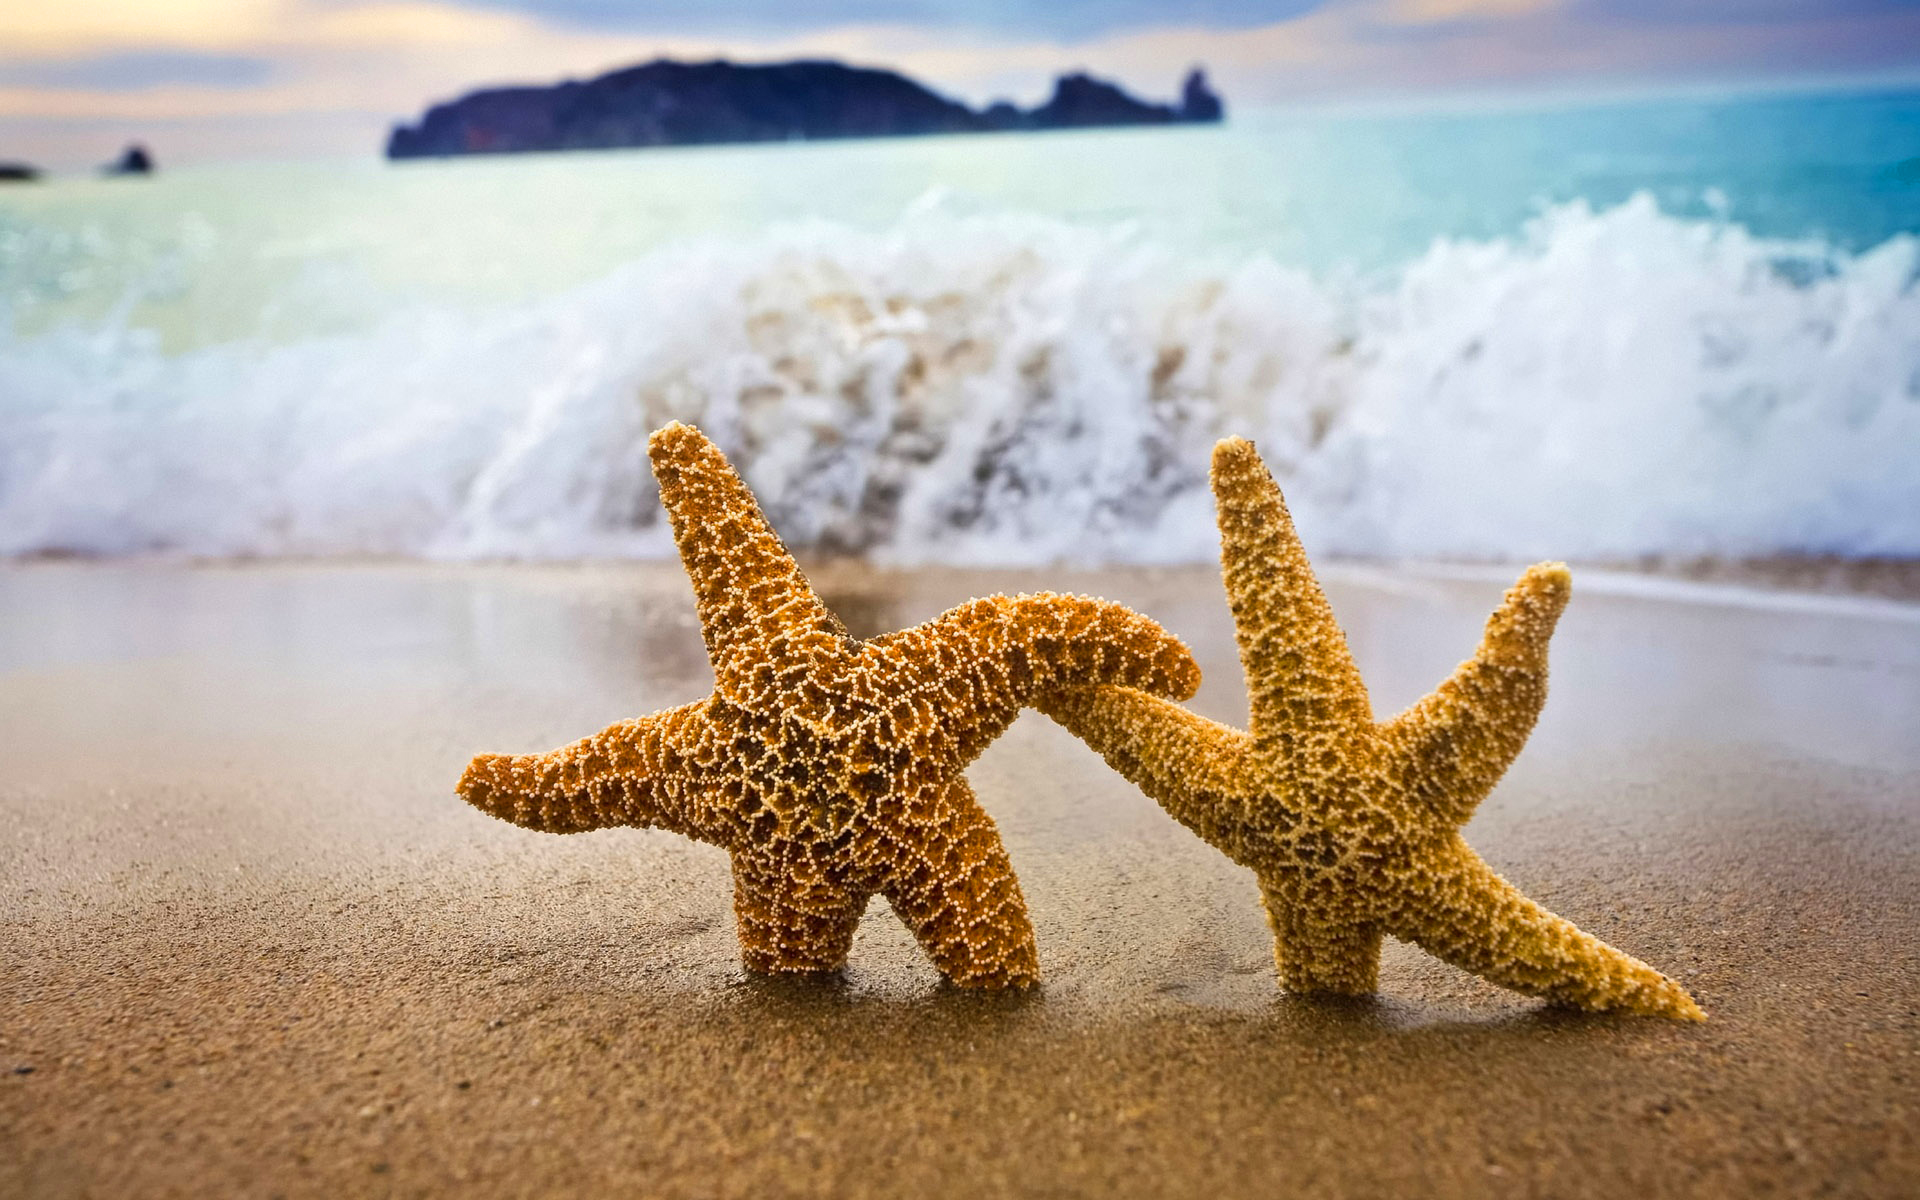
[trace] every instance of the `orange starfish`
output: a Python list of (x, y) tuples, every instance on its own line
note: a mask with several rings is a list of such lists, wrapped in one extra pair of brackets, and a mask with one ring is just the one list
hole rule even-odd
[(737, 924), (745, 966), (755, 972), (821, 972), (842, 966), (870, 895), (884, 895), (946, 978), (963, 986), (1023, 986), (1039, 978), (1034, 936), (1017, 881), (994, 824), (975, 799), (961, 771), (1040, 693), (1063, 686), (1118, 682), (1185, 699), (1200, 675), (1185, 647), (1149, 619), (1107, 601), (1049, 594), (978, 598), (911, 629), (859, 642), (822, 603), (720, 451), (696, 429), (676, 423), (654, 433), (648, 450), (684, 566), (693, 584), (716, 687), (708, 699), (619, 724), (547, 755), (476, 757), (459, 783), (459, 795), (486, 812), (529, 828), (561, 834), (620, 825), (667, 828), (731, 851)]
[(1457, 832), (1520, 751), (1546, 699), (1548, 640), (1571, 592), (1565, 565), (1540, 564), (1527, 570), (1489, 621), (1480, 648), (1443, 686), (1389, 722), (1375, 723), (1364, 684), (1298, 538), (1279, 489), (1249, 441), (1230, 437), (1216, 445), (1212, 467), (1225, 582), (1250, 695), (1251, 728), (1243, 733), (1128, 687), (1076, 688), (1041, 698), (1037, 706), (1087, 742), (1184, 825), (1256, 874), (1273, 933), (1280, 984), (1293, 991), (1359, 994), (1376, 989), (1381, 936), (1390, 933), (1500, 985), (1567, 1005), (1699, 1019), (1704, 1015), (1683, 987), (1530, 901), (1494, 872)]

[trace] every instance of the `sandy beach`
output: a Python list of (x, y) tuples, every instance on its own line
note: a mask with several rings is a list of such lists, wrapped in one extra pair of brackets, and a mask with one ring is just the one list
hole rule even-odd
[[(969, 773), (1010, 848), (1037, 925), (1045, 987), (1029, 996), (982, 997), (945, 988), (883, 904), (869, 909), (844, 978), (813, 984), (766, 983), (738, 969), (725, 854), (655, 830), (549, 837), (496, 822), (457, 801), (451, 787), (473, 753), (535, 751), (706, 692), (710, 679), (679, 567), (193, 566), (48, 563), (0, 567), (0, 1195), (955, 1195), (1897, 1196), (1920, 1192), (1920, 604), (1867, 596), (1807, 596), (1582, 573), (1555, 644), (1553, 694), (1528, 750), (1466, 830), (1485, 858), (1539, 901), (1685, 982), (1711, 1014), (1705, 1025), (1567, 1015), (1484, 984), (1405, 946), (1389, 945), (1377, 1000), (1337, 1003), (1281, 995), (1253, 879), (1183, 830), (1055, 725), (1028, 713)], [(1195, 708), (1235, 722), (1245, 714), (1227, 611), (1213, 570), (881, 572), (823, 569), (819, 586), (857, 634), (912, 624), (976, 593), (1046, 587), (1099, 593), (1151, 612), (1189, 642), (1207, 674)], [(1380, 713), (1411, 703), (1468, 653), (1509, 572), (1348, 567), (1324, 573)]]

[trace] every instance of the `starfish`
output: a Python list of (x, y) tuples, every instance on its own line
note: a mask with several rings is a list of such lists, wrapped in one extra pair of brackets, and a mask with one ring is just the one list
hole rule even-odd
[(1681, 986), (1537, 905), (1495, 873), (1458, 832), (1518, 754), (1546, 700), (1548, 640), (1570, 596), (1570, 572), (1558, 562), (1529, 567), (1489, 620), (1477, 653), (1436, 690), (1390, 721), (1375, 723), (1364, 683), (1299, 540), (1279, 489), (1249, 441), (1231, 437), (1216, 444), (1212, 465), (1225, 583), (1250, 696), (1250, 729), (1243, 731), (1203, 719), (1174, 704), (1127, 687), (1077, 687), (1042, 698), (1036, 706), (1077, 735), (1187, 827), (1256, 875), (1273, 936), (1280, 985), (1291, 991), (1358, 995), (1376, 990), (1381, 936), (1391, 934), (1497, 984), (1563, 1005), (1704, 1020), (1704, 1014)]
[(568, 833), (614, 826), (660, 827), (730, 851), (738, 935), (746, 969), (760, 973), (830, 971), (842, 966), (870, 896), (883, 894), (947, 980), (965, 987), (1027, 986), (1039, 979), (1034, 936), (1015, 874), (994, 824), (975, 799), (962, 771), (1040, 693), (1063, 686), (1115, 683), (1186, 699), (1197, 688), (1199, 672), (1186, 648), (1157, 624), (1115, 603), (1048, 593), (974, 599), (919, 627), (856, 641), (819, 598), (721, 452), (699, 430), (675, 422), (651, 435), (648, 451), (682, 562), (692, 582), (716, 685), (706, 699), (622, 723), (545, 755), (475, 757), (458, 785), (459, 795), (485, 812), (535, 830)]

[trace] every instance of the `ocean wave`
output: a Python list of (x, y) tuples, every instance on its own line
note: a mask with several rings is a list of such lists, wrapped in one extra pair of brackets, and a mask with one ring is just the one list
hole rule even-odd
[(407, 307), (358, 332), (165, 351), (154, 335), (120, 322), (18, 335), (0, 322), (0, 554), (377, 555), (468, 557), (664, 556), (671, 549), (643, 454), (646, 432), (671, 418), (697, 422), (725, 447), (793, 546), (896, 563), (1186, 562), (1215, 554), (1205, 473), (1210, 443), (1227, 432), (1257, 437), (1315, 549), (1357, 556), (1492, 559), (1775, 555), (1920, 556), (1920, 241), (1904, 234), (1863, 253), (1755, 237), (1735, 224), (1675, 218), (1644, 196), (1603, 212), (1578, 202), (1546, 210), (1510, 240), (1438, 242), (1388, 278), (1321, 279), (1266, 259), (1202, 262), (1126, 233), (1008, 215), (959, 215), (929, 204), (882, 233), (817, 224), (660, 250), (565, 294), (490, 312)]

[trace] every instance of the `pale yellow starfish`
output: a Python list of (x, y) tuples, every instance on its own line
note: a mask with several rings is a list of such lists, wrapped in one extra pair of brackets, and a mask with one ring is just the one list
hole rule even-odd
[(1559, 563), (1529, 568), (1488, 622), (1480, 648), (1441, 687), (1392, 720), (1376, 724), (1362, 679), (1292, 525), (1279, 489), (1249, 441), (1230, 437), (1216, 445), (1212, 468), (1225, 582), (1250, 695), (1250, 729), (1244, 732), (1195, 716), (1177, 705), (1126, 687), (1075, 688), (1045, 697), (1036, 705), (1091, 745), (1179, 821), (1256, 874), (1274, 937), (1280, 984), (1293, 991), (1362, 994), (1376, 989), (1381, 937), (1390, 933), (1497, 984), (1574, 1007), (1704, 1019), (1683, 987), (1530, 901), (1493, 871), (1457, 832), (1520, 751), (1546, 699), (1548, 640), (1570, 594), (1570, 573)]
[(993, 822), (976, 802), (962, 772), (1037, 694), (1053, 687), (1104, 682), (1132, 684), (1184, 699), (1194, 692), (1200, 675), (1185, 647), (1153, 622), (1119, 605), (1089, 598), (1044, 594), (976, 599), (914, 629), (855, 641), (817, 596), (719, 450), (696, 429), (675, 423), (653, 434), (648, 449), (685, 569), (693, 584), (716, 687), (706, 700), (618, 724), (546, 755), (476, 757), (458, 785), (463, 799), (492, 814), (530, 828), (563, 834), (620, 825), (667, 828), (731, 851), (738, 931), (745, 965), (756, 972), (824, 971), (842, 966), (870, 895), (884, 895), (947, 979), (966, 986), (1026, 985), (1039, 977), (1033, 934), (1018, 884)]

